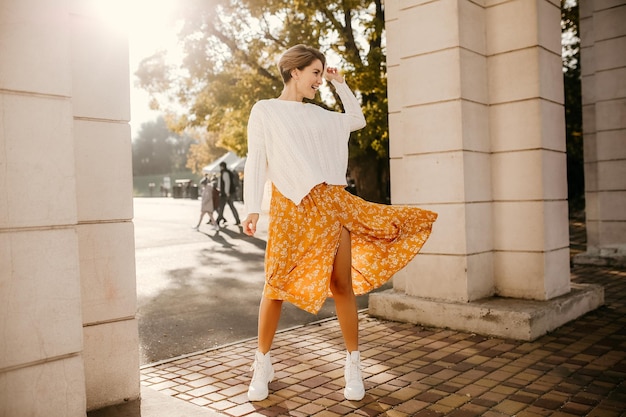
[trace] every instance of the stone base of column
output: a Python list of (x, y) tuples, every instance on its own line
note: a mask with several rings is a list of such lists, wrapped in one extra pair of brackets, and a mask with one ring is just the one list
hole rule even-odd
[(593, 284), (581, 284), (571, 283), (571, 290), (568, 294), (545, 301), (527, 300), (495, 297), (468, 303), (457, 303), (422, 299), (391, 290), (369, 294), (369, 314), (382, 319), (417, 324), (429, 327), (445, 328), (491, 336), (527, 341), (531, 341), (603, 305), (604, 301), (604, 290), (602, 286)]
[(572, 258), (575, 265), (588, 265), (603, 266), (622, 267), (626, 267), (626, 246), (621, 245), (619, 246), (598, 248), (590, 248), (587, 252), (578, 254)]

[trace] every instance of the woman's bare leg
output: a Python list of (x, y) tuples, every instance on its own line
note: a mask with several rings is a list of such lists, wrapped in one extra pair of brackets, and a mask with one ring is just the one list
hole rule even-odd
[(335, 258), (331, 280), (330, 288), (335, 301), (338, 319), (346, 347), (347, 352), (358, 351), (358, 317), (356, 305), (356, 298), (352, 287), (351, 270), (351, 250), (350, 233), (343, 227), (340, 237), (338, 250)]
[(272, 343), (278, 326), (283, 300), (274, 300), (263, 297), (259, 308), (258, 329), (258, 350), (265, 355), (271, 349)]
[(331, 281), (331, 290), (334, 296), (339, 323), (341, 328), (347, 351), (344, 376), (346, 383), (344, 390), (344, 397), (351, 401), (359, 401), (363, 399), (365, 392), (361, 371), (360, 356), (358, 345), (358, 319), (355, 296), (352, 285), (351, 272), (351, 252), (350, 233), (344, 228), (341, 233), (339, 245), (335, 259)]
[(201, 212), (200, 215), (198, 223), (195, 228), (196, 228), (196, 229), (200, 227), (202, 220), (204, 216), (204, 212)]
[(273, 300), (263, 297), (260, 303), (258, 325), (258, 350), (255, 354), (255, 360), (252, 366), (254, 373), (248, 389), (248, 399), (251, 401), (261, 401), (267, 398), (269, 394), (268, 383), (272, 381), (274, 374), (269, 351), (271, 347), (277, 328), (280, 317), (282, 302), (281, 300)]

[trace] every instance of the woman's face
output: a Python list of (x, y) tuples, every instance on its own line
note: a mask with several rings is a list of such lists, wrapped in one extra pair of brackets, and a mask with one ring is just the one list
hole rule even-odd
[(303, 70), (296, 69), (293, 76), (295, 81), (298, 95), (300, 95), (309, 99), (314, 99), (316, 93), (323, 81), (323, 76), (324, 68), (320, 60), (317, 59), (308, 66), (302, 69)]

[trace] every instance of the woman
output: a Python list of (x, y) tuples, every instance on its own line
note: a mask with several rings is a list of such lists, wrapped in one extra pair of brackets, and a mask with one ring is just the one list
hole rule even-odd
[(205, 177), (200, 183), (203, 188), (201, 196), (201, 206), (200, 215), (198, 223), (194, 228), (198, 231), (205, 213), (210, 218), (209, 222), (212, 226), (214, 230), (219, 230), (219, 226), (213, 217), (213, 212), (215, 208), (213, 201), (213, 192), (214, 188), (210, 182), (206, 174)]
[[(361, 400), (365, 393), (361, 375), (358, 342), (358, 319), (355, 294), (364, 294), (381, 285), (415, 256), (429, 235), (437, 214), (416, 208), (389, 206), (367, 202), (345, 191), (349, 132), (364, 128), (365, 122), (359, 103), (336, 68), (326, 68), (325, 56), (316, 49), (303, 45), (297, 45), (287, 50), (279, 60), (278, 67), (284, 82), (284, 88), (278, 98), (258, 101), (252, 108), (248, 125), (248, 155), (245, 168), (244, 199), (247, 216), (242, 225), (245, 234), (254, 235), (259, 217), (265, 180), (273, 182), (265, 263), (266, 279), (259, 311), (258, 332), (258, 348), (253, 366), (254, 373), (248, 392), (249, 401), (260, 401), (268, 397), (268, 385), (274, 375), (269, 352), (279, 321), (282, 303), (286, 300), (311, 313), (317, 313), (328, 295), (334, 296), (338, 319), (347, 351), (346, 357), (344, 397), (349, 400)], [(315, 98), (324, 78), (333, 85), (342, 102), (346, 113), (332, 112), (302, 100)]]

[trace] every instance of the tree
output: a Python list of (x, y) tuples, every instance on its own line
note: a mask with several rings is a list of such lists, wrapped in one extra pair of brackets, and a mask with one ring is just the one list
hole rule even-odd
[(165, 119), (160, 116), (156, 121), (143, 123), (137, 136), (133, 141), (133, 175), (144, 175), (165, 174), (184, 171), (187, 160), (186, 154), (193, 139), (187, 135), (180, 135), (168, 129)]
[(579, 8), (576, 0), (561, 0), (562, 43), (563, 47), (562, 53), (565, 97), (566, 143), (568, 188), (568, 196), (570, 211), (576, 211), (584, 207), (584, 161), (583, 150), (582, 117), (581, 79), (580, 58), (579, 17)]
[(217, 143), (218, 139), (216, 134), (210, 132), (202, 131), (198, 129), (194, 129), (191, 136), (196, 138), (193, 143), (189, 146), (189, 150), (187, 154), (187, 160), (186, 167), (190, 169), (193, 173), (198, 174), (202, 173), (202, 170), (206, 165), (222, 156), (227, 150), (218, 146)]
[[(275, 66), (278, 56), (288, 47), (298, 43), (305, 43), (319, 48), (325, 52), (331, 64), (342, 68), (348, 82), (360, 99), (368, 125), (351, 136), (349, 170), (357, 185), (357, 193), (368, 200), (386, 202), (389, 196), (388, 132), (384, 35), (384, 13), (382, 0), (336, 0), (332, 1), (310, 0), (188, 0), (181, 3), (181, 17), (184, 22), (180, 32), (180, 38), (185, 50), (185, 57), (179, 68), (168, 66), (160, 53), (144, 60), (137, 72), (140, 86), (152, 94), (156, 106), (173, 100), (186, 110), (186, 114), (178, 115), (172, 125), (175, 130), (201, 126), (218, 137), (218, 144), (243, 156), (247, 153), (246, 134), (247, 119), (252, 105), (260, 99), (279, 96), (283, 84)], [(334, 109), (340, 110), (340, 106), (335, 99)]]

